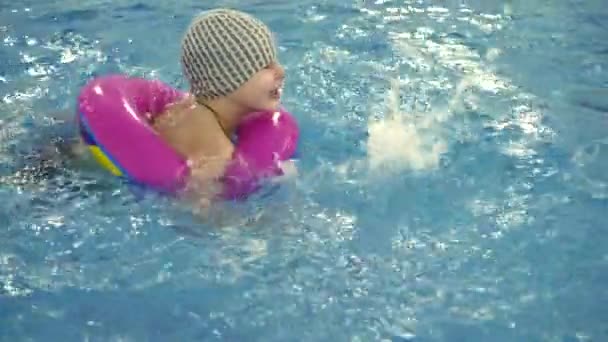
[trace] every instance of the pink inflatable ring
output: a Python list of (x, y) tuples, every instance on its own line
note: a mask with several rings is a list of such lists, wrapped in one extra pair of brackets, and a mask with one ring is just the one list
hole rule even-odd
[[(158, 191), (176, 193), (185, 186), (190, 175), (190, 164), (161, 139), (150, 123), (155, 117), (161, 114), (168, 105), (182, 99), (186, 94), (177, 90), (158, 80), (149, 80), (121, 75), (111, 75), (93, 79), (82, 88), (78, 98), (78, 112), (77, 119), (82, 139), (99, 164), (116, 176), (121, 177), (131, 182), (149, 187)], [(250, 114), (236, 130), (236, 144), (233, 158), (228, 165), (221, 180), (224, 189), (220, 195), (223, 199), (239, 199), (245, 197), (258, 189), (263, 179), (283, 174), (279, 163), (292, 158), (296, 151), (299, 134), (297, 122), (291, 114), (284, 110), (273, 112), (259, 112)]]

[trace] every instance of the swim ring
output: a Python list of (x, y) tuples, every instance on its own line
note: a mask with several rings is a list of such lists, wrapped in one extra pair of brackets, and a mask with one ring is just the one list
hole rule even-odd
[[(133, 183), (149, 187), (162, 192), (174, 193), (184, 188), (191, 173), (189, 161), (177, 154), (159, 135), (151, 126), (152, 120), (163, 112), (166, 107), (188, 95), (158, 80), (151, 80), (123, 75), (109, 75), (96, 78), (90, 81), (82, 88), (78, 97), (77, 121), (82, 139), (98, 163), (114, 175)], [(257, 112), (249, 114), (236, 130), (235, 151), (221, 178), (223, 189), (220, 195), (223, 199), (237, 199), (245, 197), (258, 189), (265, 178), (284, 174), (280, 166), (281, 162), (292, 158), (296, 151), (299, 134), (298, 124), (290, 113), (282, 109), (275, 112)]]

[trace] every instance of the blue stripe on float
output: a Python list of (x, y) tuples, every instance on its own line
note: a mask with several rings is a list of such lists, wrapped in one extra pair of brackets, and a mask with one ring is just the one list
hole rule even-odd
[(82, 127), (84, 131), (83, 138), (85, 142), (97, 146), (115, 166), (119, 169), (123, 176), (125, 176), (130, 180), (132, 179), (128, 172), (117, 162), (103, 145), (99, 143), (99, 142), (94, 135), (86, 119), (85, 115), (81, 112), (79, 112), (80, 120)]

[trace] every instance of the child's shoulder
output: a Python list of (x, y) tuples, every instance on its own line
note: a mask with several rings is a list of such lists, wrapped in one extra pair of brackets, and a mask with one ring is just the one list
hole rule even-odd
[(180, 100), (167, 106), (162, 113), (156, 116), (151, 123), (154, 129), (158, 131), (162, 131), (170, 127), (174, 127), (178, 122), (182, 121), (186, 114), (190, 113), (196, 110), (197, 108), (195, 100), (190, 96), (188, 96)]

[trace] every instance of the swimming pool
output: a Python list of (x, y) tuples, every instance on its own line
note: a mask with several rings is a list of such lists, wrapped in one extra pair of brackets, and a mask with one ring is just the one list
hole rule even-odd
[[(284, 104), (298, 116), (302, 127), (298, 178), (239, 205), (219, 205), (211, 221), (203, 222), (167, 199), (136, 195), (96, 170), (76, 167), (59, 158), (52, 141), (70, 134), (70, 123), (60, 121), (73, 107), (78, 88), (91, 76), (116, 71), (161, 79), (184, 88), (177, 61), (180, 36), (195, 12), (206, 8), (201, 1), (154, 1), (61, 0), (44, 2), (24, 1), (0, 6), (0, 154), (2, 183), (0, 194), (0, 340), (115, 341), (171, 340), (288, 341), (606, 341), (608, 264), (606, 212), (608, 201), (608, 107), (607, 10), (601, 1), (359, 1), (241, 1), (238, 6), (263, 18), (277, 33), (288, 76)], [(236, 6), (238, 2), (225, 0), (216, 5)]]

